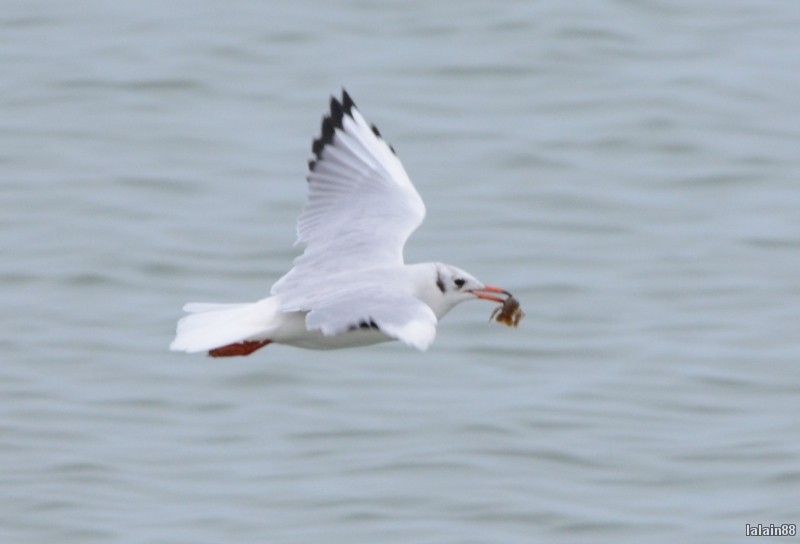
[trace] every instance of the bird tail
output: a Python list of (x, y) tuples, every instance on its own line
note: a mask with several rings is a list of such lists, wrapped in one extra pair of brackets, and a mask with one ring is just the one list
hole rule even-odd
[(278, 304), (274, 297), (269, 297), (254, 303), (232, 304), (191, 303), (183, 307), (189, 314), (178, 321), (176, 336), (170, 346), (171, 351), (183, 351), (191, 353), (209, 351), (231, 344), (247, 341), (261, 341), (269, 339), (269, 334), (275, 329), (277, 316), (279, 312)]

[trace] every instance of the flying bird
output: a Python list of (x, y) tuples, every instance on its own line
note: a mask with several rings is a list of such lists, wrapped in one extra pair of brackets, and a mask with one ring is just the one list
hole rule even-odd
[(297, 241), (306, 245), (304, 253), (295, 259), (293, 268), (272, 286), (270, 296), (253, 303), (230, 304), (190, 303), (183, 308), (189, 314), (178, 321), (176, 337), (170, 346), (171, 351), (206, 352), (213, 357), (244, 356), (271, 343), (321, 350), (354, 347), (396, 340), (423, 351), (434, 341), (438, 321), (456, 305), (467, 300), (484, 299), (504, 304), (504, 313), (518, 302), (505, 290), (484, 283), (457, 267), (437, 262), (405, 265), (403, 257), (404, 243), (425, 218), (425, 206), (391, 145), (387, 144), (376, 127), (366, 122), (345, 90), (341, 100), (331, 96), (329, 112), (323, 117), (320, 136), (313, 141), (308, 176), (308, 200), (297, 222)]

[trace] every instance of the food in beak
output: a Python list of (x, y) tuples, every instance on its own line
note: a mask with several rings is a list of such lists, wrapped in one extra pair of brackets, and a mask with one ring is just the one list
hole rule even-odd
[[(489, 323), (496, 318), (497, 322), (504, 324), (510, 327), (517, 327), (519, 323), (525, 314), (522, 311), (518, 300), (514, 298), (512, 294), (502, 289), (492, 286), (486, 285), (483, 289), (471, 292), (479, 298), (501, 303), (502, 305), (494, 310), (490, 317)], [(485, 292), (498, 293), (508, 296), (504, 299), (495, 296), (486, 294)]]
[(509, 294), (508, 298), (504, 301), (502, 306), (495, 308), (490, 317), (489, 323), (496, 318), (496, 321), (510, 327), (517, 327), (519, 323), (524, 316), (525, 315), (520, 308), (519, 301)]

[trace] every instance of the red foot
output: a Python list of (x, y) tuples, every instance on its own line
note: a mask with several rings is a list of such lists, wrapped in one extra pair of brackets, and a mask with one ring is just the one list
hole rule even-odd
[(247, 341), (231, 344), (208, 351), (209, 356), (214, 357), (246, 356), (263, 347), (271, 343), (270, 339), (263, 341)]

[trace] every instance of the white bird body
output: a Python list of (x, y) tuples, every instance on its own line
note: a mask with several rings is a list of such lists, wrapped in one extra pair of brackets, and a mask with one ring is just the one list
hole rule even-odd
[(341, 103), (332, 97), (330, 114), (323, 119), (321, 136), (313, 144), (314, 158), (309, 163), (309, 200), (298, 221), (298, 241), (308, 244), (303, 254), (295, 260), (295, 267), (274, 284), (270, 296), (254, 303), (236, 304), (189, 303), (183, 309), (191, 314), (179, 320), (176, 337), (169, 348), (174, 351), (207, 352), (213, 356), (246, 355), (272, 342), (310, 349), (335, 349), (369, 345), (397, 339), (420, 350), (426, 350), (435, 338), (436, 324), (454, 305), (476, 297), (504, 303), (504, 300), (487, 293), (509, 293), (484, 284), (458, 268), (440, 263), (403, 264), (402, 250), (407, 239), (425, 217), (425, 206), (391, 147), (384, 142), (376, 128), (367, 124), (345, 91)]
[[(184, 317), (181, 324), (189, 331), (181, 335), (181, 329), (171, 348), (178, 351), (197, 352), (210, 351), (219, 347), (245, 341), (260, 342), (268, 340), (273, 343), (283, 344), (301, 348), (323, 350), (364, 346), (394, 340), (381, 331), (372, 329), (358, 329), (334, 336), (326, 336), (319, 330), (307, 330), (305, 323), (305, 318), (308, 312), (281, 312), (278, 297), (271, 296), (254, 303), (244, 304), (231, 308), (212, 309)], [(190, 312), (192, 304), (188, 304), (184, 309)]]

